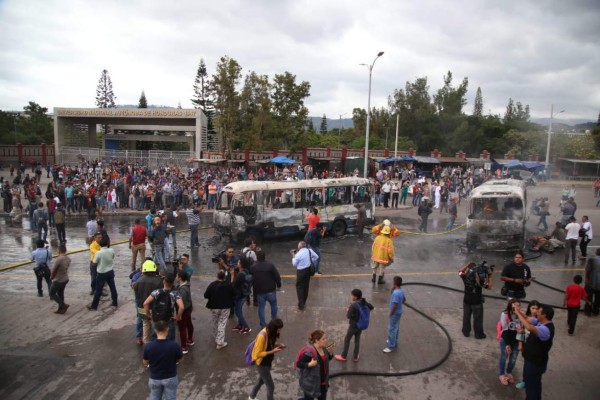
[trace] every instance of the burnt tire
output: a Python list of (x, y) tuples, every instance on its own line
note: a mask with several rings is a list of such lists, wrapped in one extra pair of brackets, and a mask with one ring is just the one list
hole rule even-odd
[(332, 223), (331, 231), (332, 235), (336, 237), (343, 236), (346, 232), (346, 225), (345, 221), (341, 220), (337, 220)]

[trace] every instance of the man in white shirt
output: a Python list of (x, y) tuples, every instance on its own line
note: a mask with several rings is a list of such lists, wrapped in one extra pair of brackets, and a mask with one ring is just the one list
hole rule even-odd
[(291, 252), (292, 256), (292, 264), (297, 270), (297, 274), (296, 289), (298, 301), (298, 307), (300, 311), (304, 310), (306, 301), (308, 296), (311, 273), (310, 275), (310, 265), (316, 263), (319, 257), (315, 252), (306, 246), (306, 242), (300, 241), (298, 244), (297, 250)]
[(384, 208), (389, 208), (389, 203), (390, 195), (392, 187), (390, 182), (388, 178), (384, 184), (381, 189), (384, 196), (383, 199)]
[(574, 265), (576, 258), (576, 247), (579, 237), (579, 230), (581, 229), (581, 225), (577, 223), (575, 217), (569, 217), (569, 223), (565, 227), (566, 232), (567, 230), (565, 249), (565, 253), (564, 264), (568, 264), (569, 254), (571, 254), (572, 262)]
[(583, 260), (587, 258), (587, 249), (588, 243), (592, 240), (593, 236), (592, 225), (589, 220), (588, 216), (582, 216), (582, 229), (585, 230), (585, 236), (581, 237), (580, 246), (581, 255), (578, 259)]

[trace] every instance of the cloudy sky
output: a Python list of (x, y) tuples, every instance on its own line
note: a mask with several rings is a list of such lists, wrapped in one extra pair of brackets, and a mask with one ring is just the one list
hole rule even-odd
[(600, 109), (600, 0), (462, 0), (458, 1), (436, 0), (319, 0), (223, 0), (219, 1), (181, 0), (176, 1), (128, 0), (77, 1), (73, 0), (0, 0), (0, 110), (18, 110), (32, 100), (46, 107), (94, 107), (95, 91), (102, 69), (109, 70), (118, 104), (136, 104), (143, 89), (150, 104), (191, 107), (192, 86), (200, 58), (204, 58), (212, 75), (219, 57), (227, 55), (237, 60), (245, 73), (251, 70), (271, 76), (288, 71), (311, 84), (311, 97), (306, 101), (311, 116), (326, 115), (330, 118), (349, 117), (354, 107), (367, 108), (368, 69), (359, 63), (371, 63), (379, 51), (386, 52), (374, 65), (371, 105), (377, 107), (387, 106), (387, 96), (419, 77), (428, 76), (431, 93), (441, 87), (443, 77), (450, 69), (457, 85), (465, 76), (470, 80), (466, 113), (471, 113), (476, 89), (482, 87), (485, 113), (503, 114), (509, 98), (530, 105), (532, 117), (549, 117), (551, 103), (558, 110), (566, 109), (560, 119), (596, 120)]

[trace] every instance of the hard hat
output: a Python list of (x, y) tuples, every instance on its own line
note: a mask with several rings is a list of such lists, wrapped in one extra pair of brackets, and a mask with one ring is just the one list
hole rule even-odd
[(142, 271), (143, 273), (148, 272), (155, 272), (157, 271), (157, 267), (155, 263), (151, 260), (146, 260), (142, 265)]
[(384, 227), (385, 226), (389, 226), (387, 227), (391, 226), (391, 221), (389, 219), (385, 219), (383, 222)]
[(391, 232), (391, 228), (388, 226), (384, 226), (381, 231), (382, 234), (390, 234)]

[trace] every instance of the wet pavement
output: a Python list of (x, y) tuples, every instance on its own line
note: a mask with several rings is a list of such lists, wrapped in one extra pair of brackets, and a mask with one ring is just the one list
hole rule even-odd
[[(127, 245), (117, 243), (127, 239), (128, 229), (137, 215), (118, 214), (103, 217), (118, 256), (115, 267), (120, 306), (116, 310), (104, 298), (97, 313), (84, 308), (91, 300), (89, 289), (88, 254), (85, 243), (85, 216), (72, 216), (67, 219), (67, 239), (72, 261), (65, 297), (71, 306), (65, 315), (54, 315), (55, 303), (36, 296), (32, 264), (0, 272), (0, 302), (4, 304), (0, 329), (0, 399), (145, 399), (149, 397), (147, 370), (141, 364), (142, 347), (136, 345), (134, 335), (135, 310), (128, 277), (131, 257)], [(493, 294), (498, 295), (500, 287), (498, 276), (502, 265), (512, 258), (512, 254), (494, 253), (468, 255), (464, 253), (465, 229), (444, 233), (447, 217), (435, 210), (430, 219), (429, 235), (418, 234), (416, 209), (386, 210), (377, 208), (377, 220), (387, 216), (405, 233), (395, 240), (397, 259), (387, 270), (388, 282), (395, 273), (403, 276), (408, 303), (439, 321), (451, 335), (452, 351), (448, 360), (432, 371), (400, 377), (357, 376), (332, 378), (328, 399), (399, 398), (428, 399), (505, 399), (524, 398), (524, 392), (500, 384), (497, 375), (499, 351), (494, 328), (506, 301), (488, 299), (485, 305), (485, 340), (465, 339), (460, 332), (462, 314), (462, 294), (447, 289), (410, 285), (414, 281), (463, 289), (456, 272), (466, 260), (486, 260), (497, 265)], [(345, 308), (349, 303), (349, 292), (356, 286), (375, 307), (369, 329), (362, 334), (360, 362), (331, 363), (331, 372), (410, 372), (426, 368), (438, 362), (448, 349), (448, 342), (441, 329), (411, 309), (406, 308), (401, 321), (399, 350), (390, 354), (383, 353), (387, 331), (387, 308), (391, 285), (372, 285), (368, 266), (371, 239), (360, 242), (352, 234), (339, 238), (325, 238), (322, 245), (322, 277), (312, 278), (306, 312), (297, 311), (294, 272), (288, 251), (296, 246), (298, 237), (259, 244), (284, 277), (282, 290), (278, 293), (279, 313), (285, 324), (281, 339), (289, 348), (277, 355), (273, 368), (276, 399), (296, 399), (300, 393), (292, 368), (293, 359), (312, 329), (324, 329), (339, 353), (346, 330)], [(255, 306), (245, 307), (245, 314), (253, 332), (244, 336), (230, 330), (234, 320), (229, 321), (226, 336), (229, 346), (217, 352), (211, 334), (210, 317), (202, 294), (217, 272), (211, 257), (226, 247), (227, 240), (218, 238), (210, 225), (211, 214), (204, 213), (199, 248), (189, 249), (189, 232), (180, 232), (177, 237), (179, 253), (188, 252), (195, 270), (191, 288), (194, 304), (195, 345), (180, 364), (178, 397), (184, 399), (246, 399), (257, 375), (253, 367), (244, 366), (243, 355), (245, 348), (258, 332), (258, 319)], [(544, 399), (597, 399), (597, 372), (600, 367), (600, 319), (580, 315), (575, 336), (566, 336), (566, 311), (559, 310), (555, 317), (557, 333), (544, 379)], [(0, 217), (1, 268), (27, 260), (35, 237), (26, 229), (11, 226), (6, 218)], [(582, 264), (564, 266), (561, 252), (527, 260), (537, 280), (562, 289), (570, 282), (575, 273), (582, 273)], [(585, 213), (600, 227), (600, 215), (589, 187), (580, 187), (577, 197), (579, 217)], [(562, 306), (563, 294), (534, 284), (527, 290), (528, 298)], [(549, 224), (554, 223), (561, 186), (547, 186), (530, 189), (529, 200), (547, 193), (552, 203)], [(522, 374), (522, 359), (519, 355), (514, 376)], [(527, 227), (533, 232), (537, 217), (531, 216)], [(594, 252), (600, 240), (596, 237), (590, 244), (590, 253)], [(465, 218), (464, 202), (459, 208), (459, 221)], [(180, 217), (178, 228), (185, 229), (185, 217)], [(53, 250), (56, 243), (53, 231), (50, 240)], [(257, 397), (266, 399), (264, 387)]]

